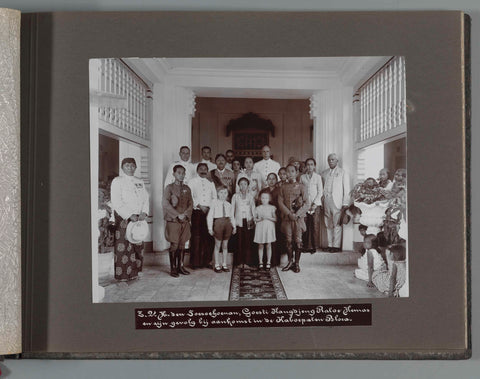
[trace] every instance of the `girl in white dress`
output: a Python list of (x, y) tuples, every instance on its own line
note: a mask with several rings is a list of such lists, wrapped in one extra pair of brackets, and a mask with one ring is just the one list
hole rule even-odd
[(267, 260), (265, 268), (268, 270), (271, 266), (272, 248), (271, 243), (276, 241), (275, 225), (276, 219), (276, 207), (270, 204), (271, 198), (269, 191), (263, 191), (259, 193), (261, 204), (255, 208), (255, 217), (256, 227), (255, 231), (254, 242), (258, 244), (259, 268), (261, 271), (264, 267), (264, 244), (266, 248), (266, 256)]

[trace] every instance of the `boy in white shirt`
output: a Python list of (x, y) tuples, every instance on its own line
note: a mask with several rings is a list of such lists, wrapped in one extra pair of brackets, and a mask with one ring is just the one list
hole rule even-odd
[[(228, 246), (228, 240), (230, 239), (231, 235), (236, 233), (236, 229), (231, 204), (227, 201), (228, 193), (228, 188), (222, 185), (217, 188), (217, 194), (218, 198), (212, 202), (207, 218), (207, 223), (209, 234), (215, 237), (214, 255), (215, 265), (214, 271), (218, 273), (223, 271), (226, 272), (230, 271), (227, 266)], [(220, 265), (220, 247), (222, 247), (223, 259), (222, 265)]]

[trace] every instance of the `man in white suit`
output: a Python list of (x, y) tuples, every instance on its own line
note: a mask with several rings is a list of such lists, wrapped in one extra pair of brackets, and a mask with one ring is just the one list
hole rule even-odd
[(272, 159), (271, 158), (271, 151), (270, 146), (266, 145), (262, 149), (262, 155), (263, 159), (259, 161), (254, 164), (254, 170), (260, 174), (262, 180), (261, 187), (266, 189), (267, 185), (267, 178), (270, 173), (274, 173), (277, 174), (280, 168), (280, 164)]
[(328, 247), (327, 251), (332, 252), (337, 252), (341, 251), (342, 226), (338, 224), (342, 209), (349, 206), (350, 198), (350, 184), (348, 175), (342, 168), (338, 167), (338, 159), (337, 154), (333, 153), (328, 155), (328, 162), (329, 168), (325, 170), (321, 173), (324, 189), (323, 203), (328, 240)]
[(166, 175), (164, 186), (165, 188), (170, 184), (175, 182), (175, 178), (173, 174), (173, 169), (176, 165), (180, 165), (184, 167), (185, 171), (185, 177), (183, 183), (188, 185), (189, 180), (195, 177), (195, 166), (191, 163), (190, 156), (190, 148), (187, 146), (181, 146), (179, 152), (180, 160), (175, 161), (169, 165)]

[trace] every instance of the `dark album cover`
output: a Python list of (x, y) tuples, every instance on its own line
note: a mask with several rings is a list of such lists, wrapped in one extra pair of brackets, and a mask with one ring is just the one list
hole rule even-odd
[(148, 13), (58, 13), (22, 15), (22, 147), (24, 200), (23, 220), (33, 220), (26, 232), (24, 354), (28, 357), (233, 358), (468, 358), (470, 353), (468, 313), (468, 87), (468, 17), (460, 12), (260, 13), (152, 12)]

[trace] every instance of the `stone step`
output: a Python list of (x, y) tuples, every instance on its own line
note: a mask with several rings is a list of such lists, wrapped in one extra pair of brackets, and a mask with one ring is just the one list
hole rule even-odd
[[(356, 265), (358, 260), (362, 254), (350, 251), (346, 251), (335, 253), (329, 253), (320, 251), (313, 254), (307, 253), (303, 253), (301, 257), (301, 261), (307, 264), (310, 263), (325, 265)], [(168, 251), (161, 251), (163, 252), (146, 253), (144, 257), (144, 265), (148, 266), (169, 265)], [(233, 261), (233, 253), (229, 253), (227, 258), (227, 262), (230, 266)], [(288, 260), (286, 254), (283, 254), (281, 258), (281, 265), (286, 264)], [(185, 264), (189, 266), (189, 254), (188, 251), (185, 255)]]

